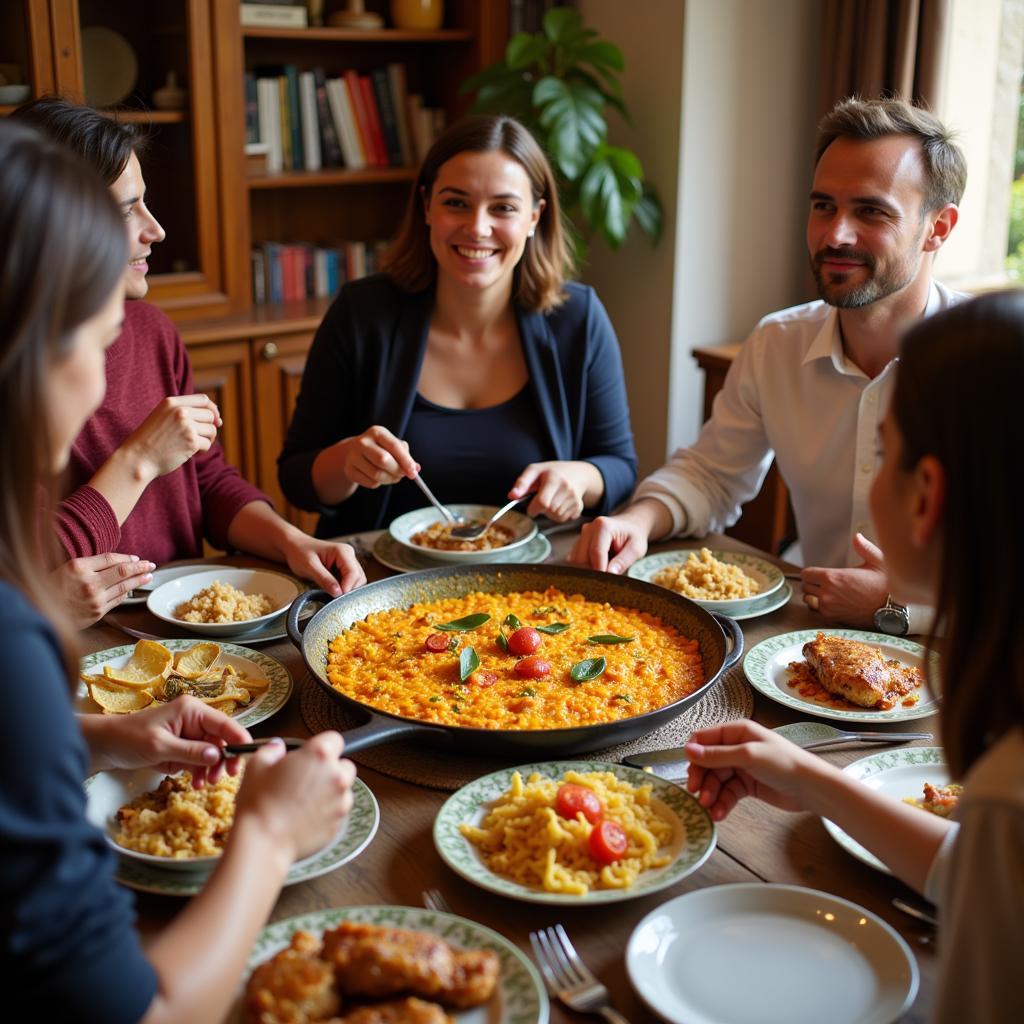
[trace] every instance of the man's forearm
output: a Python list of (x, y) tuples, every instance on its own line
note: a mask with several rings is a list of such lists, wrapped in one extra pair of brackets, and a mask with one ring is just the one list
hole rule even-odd
[(122, 446), (115, 450), (89, 481), (89, 485), (104, 497), (115, 514), (118, 524), (122, 525), (134, 509), (145, 490), (155, 477), (153, 470), (129, 448)]

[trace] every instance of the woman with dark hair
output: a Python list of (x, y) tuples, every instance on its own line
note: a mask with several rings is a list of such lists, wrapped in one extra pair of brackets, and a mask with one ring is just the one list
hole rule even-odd
[(571, 266), (552, 171), (540, 147), (524, 127), (506, 116), (477, 116), (454, 125), (433, 144), (420, 169), (401, 229), (386, 257), (381, 274), (345, 285), (321, 324), (308, 359), (297, 405), (279, 463), (279, 483), (293, 504), (321, 512), (318, 536), (376, 527), (424, 502), (411, 480), (421, 471), (441, 501), (503, 504), (506, 498), (534, 495), (526, 511), (562, 521), (615, 507), (630, 493), (636, 478), (636, 464), (618, 343), (607, 314), (592, 289), (565, 281)]
[(8, 693), (0, 723), (0, 971), (8, 1018), (111, 1022), (222, 1021), (253, 943), (272, 906), (291, 861), (318, 849), (333, 835), (351, 804), (352, 764), (338, 759), (343, 745), (337, 733), (324, 733), (285, 758), (283, 744), (271, 743), (249, 761), (227, 846), (205, 889), (144, 952), (133, 928), (132, 898), (114, 882), (116, 857), (102, 832), (87, 822), (82, 782), (89, 771), (154, 765), (167, 772), (189, 767), (198, 786), (217, 779), (223, 743), (250, 739), (240, 725), (191, 697), (125, 716), (85, 715), (77, 725), (70, 698), (78, 679), (73, 634), (44, 570), (47, 532), (39, 530), (39, 499), (66, 465), (80, 427), (104, 398), (104, 354), (121, 332), (127, 247), (121, 213), (93, 171), (73, 154), (25, 126), (4, 120), (0, 124), (0, 433), (11, 442), (0, 446), (0, 636)]
[(148, 255), (166, 234), (146, 205), (145, 186), (137, 153), (140, 141), (132, 127), (57, 97), (44, 97), (21, 106), (12, 117), (33, 126), (74, 151), (98, 171), (121, 209), (130, 245), (125, 277), (124, 330), (107, 355), (107, 396), (74, 443), (69, 468), (69, 492), (57, 511), (58, 534), (68, 562), (56, 576), (81, 625), (89, 624), (122, 600), (132, 587), (148, 582), (155, 564), (201, 555), (204, 535), (217, 549), (234, 548), (288, 564), (292, 571), (337, 595), (366, 581), (350, 546), (315, 540), (277, 516), (267, 496), (247, 482), (226, 460), (215, 436), (222, 422), (217, 405), (204, 394), (195, 394), (189, 357), (173, 323), (159, 310), (142, 300), (148, 292)]
[(1019, 519), (1024, 497), (1018, 401), (1024, 374), (1024, 292), (987, 295), (924, 319), (905, 339), (891, 408), (882, 426), (883, 464), (871, 492), (871, 508), (892, 589), (937, 606), (928, 647), (940, 653), (941, 734), (951, 777), (965, 784), (952, 822), (884, 797), (772, 732), (748, 721), (697, 731), (686, 748), (691, 763), (689, 785), (716, 820), (722, 820), (742, 797), (753, 795), (788, 810), (804, 809), (829, 818), (883, 860), (895, 874), (939, 904), (941, 933), (937, 1020), (1002, 1022), (1024, 1020), (1024, 991), (1018, 977), (1024, 943), (1024, 601), (1024, 540)]

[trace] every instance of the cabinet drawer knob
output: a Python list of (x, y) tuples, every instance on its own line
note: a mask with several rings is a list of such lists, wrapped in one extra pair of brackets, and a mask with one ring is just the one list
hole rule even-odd
[(261, 352), (262, 358), (269, 361), (278, 357), (279, 351), (277, 344), (271, 341), (264, 344)]

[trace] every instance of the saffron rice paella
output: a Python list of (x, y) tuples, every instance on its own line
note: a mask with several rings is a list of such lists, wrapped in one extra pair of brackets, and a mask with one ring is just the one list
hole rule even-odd
[(327, 677), (339, 692), (384, 712), (434, 723), (489, 729), (544, 729), (616, 721), (663, 707), (695, 691), (705, 682), (698, 642), (651, 613), (602, 602), (551, 587), (544, 590), (497, 593), (476, 592), (372, 614), (329, 642)]

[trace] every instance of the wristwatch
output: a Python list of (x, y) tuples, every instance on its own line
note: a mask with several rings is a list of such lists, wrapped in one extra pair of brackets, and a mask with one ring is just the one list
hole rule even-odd
[(887, 594), (886, 604), (876, 610), (873, 617), (875, 628), (889, 635), (902, 636), (908, 634), (910, 621), (908, 608), (894, 601), (891, 594)]

